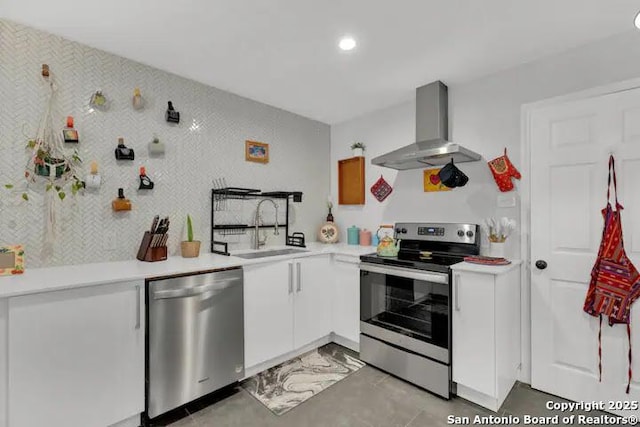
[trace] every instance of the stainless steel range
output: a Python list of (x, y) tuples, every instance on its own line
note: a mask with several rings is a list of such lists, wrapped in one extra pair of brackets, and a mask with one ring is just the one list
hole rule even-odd
[(383, 257), (375, 255), (361, 256), (360, 273), (360, 358), (368, 363), (448, 399), (451, 395), (451, 303), (452, 287), (450, 266), (462, 261), (465, 256), (479, 254), (480, 245), (479, 226), (472, 224), (434, 223), (396, 223), (395, 236), (400, 240), (400, 249), (397, 257)]

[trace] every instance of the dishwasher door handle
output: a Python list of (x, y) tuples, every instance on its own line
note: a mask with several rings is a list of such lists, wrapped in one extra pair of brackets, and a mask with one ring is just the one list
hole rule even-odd
[(226, 280), (220, 280), (209, 284), (188, 288), (169, 290), (158, 291), (153, 293), (153, 299), (161, 299), (182, 298), (196, 296), (209, 292), (220, 292), (232, 286), (239, 279), (230, 279)]

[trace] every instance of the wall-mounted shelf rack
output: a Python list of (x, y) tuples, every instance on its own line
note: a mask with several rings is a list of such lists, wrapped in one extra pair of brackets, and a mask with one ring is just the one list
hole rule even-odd
[[(294, 202), (301, 202), (303, 193), (298, 191), (275, 191), (263, 192), (257, 189), (251, 189), (238, 187), (212, 188), (211, 225), (211, 252), (229, 256), (228, 246), (228, 242), (220, 241), (215, 239), (215, 233), (217, 232), (222, 235), (238, 235), (245, 234), (247, 229), (255, 229), (255, 225), (235, 223), (219, 224), (215, 224), (215, 212), (225, 210), (227, 200), (248, 200), (264, 198), (286, 200), (286, 220), (284, 224), (286, 237), (286, 245), (290, 246), (305, 247), (304, 233), (296, 232), (289, 236), (289, 203), (291, 199)], [(276, 224), (261, 224), (257, 228), (274, 228)], [(222, 249), (215, 249), (218, 247)]]

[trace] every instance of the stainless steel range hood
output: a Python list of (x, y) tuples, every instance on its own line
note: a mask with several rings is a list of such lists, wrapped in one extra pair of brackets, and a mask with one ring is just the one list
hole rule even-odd
[(438, 80), (430, 84), (420, 87), (416, 91), (416, 143), (404, 147), (372, 159), (372, 164), (399, 170), (422, 168), (443, 165), (453, 160), (457, 163), (481, 160), (480, 155), (457, 144), (448, 141), (448, 87)]

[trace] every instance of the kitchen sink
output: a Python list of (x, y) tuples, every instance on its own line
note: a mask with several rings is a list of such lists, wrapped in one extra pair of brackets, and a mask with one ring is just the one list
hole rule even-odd
[(308, 250), (298, 249), (279, 249), (277, 250), (269, 250), (252, 252), (240, 254), (234, 254), (233, 256), (246, 259), (252, 259), (268, 257), (286, 255), (309, 252)]

